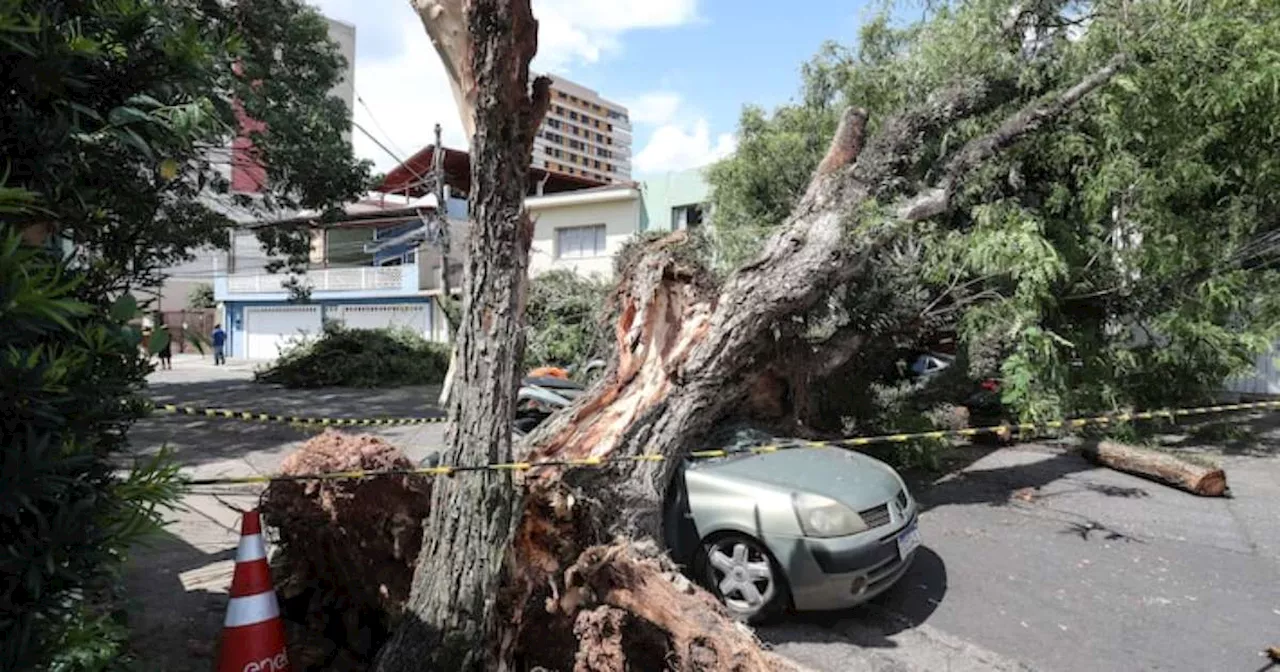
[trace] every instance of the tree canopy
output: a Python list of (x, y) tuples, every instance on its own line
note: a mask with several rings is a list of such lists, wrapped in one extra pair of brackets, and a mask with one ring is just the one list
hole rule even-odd
[[(132, 542), (161, 523), (163, 509), (177, 498), (177, 471), (164, 452), (127, 472), (127, 429), (151, 407), (142, 393), (151, 366), (141, 352), (140, 309), (128, 288), (156, 286), (166, 268), (202, 245), (226, 245), (231, 208), (259, 212), (298, 207), (327, 209), (364, 191), (369, 167), (353, 158), (347, 138), (348, 112), (329, 92), (342, 76), (342, 64), (320, 15), (297, 0), (111, 0), (17, 0), (0, 3), (0, 294), (0, 410), (5, 440), (0, 467), (0, 569), (6, 578), (0, 596), (0, 669), (108, 670), (129, 668), (126, 638), (115, 590)], [(251, 129), (252, 155), (266, 165), (261, 195), (230, 194), (227, 176), (228, 148), (241, 127), (241, 112), (260, 123)], [(272, 249), (293, 255), (306, 252), (307, 232), (264, 229)], [(149, 344), (153, 352), (168, 336), (158, 329)]]
[[(341, 79), (343, 64), (321, 15), (297, 0), (274, 0), (224, 3), (205, 0), (130, 0), (123, 2), (31, 0), (4, 4), (0, 16), (6, 94), (0, 104), (0, 155), (5, 156), (8, 185), (34, 192), (42, 207), (25, 218), (51, 227), (88, 261), (94, 285), (104, 290), (155, 284), (163, 267), (190, 258), (190, 251), (203, 245), (227, 245), (228, 209), (265, 213), (282, 208), (329, 209), (361, 193), (368, 183), (369, 165), (354, 159), (348, 139), (349, 111), (330, 91)], [(248, 125), (252, 156), (266, 166), (261, 196), (230, 195), (227, 177), (231, 141), (240, 131), (242, 114), (259, 123)], [(305, 251), (306, 235), (273, 229), (262, 232), (272, 251), (299, 254)]]
[[(918, 224), (907, 243), (879, 256), (876, 286), (847, 287), (811, 317), (813, 339), (825, 339), (845, 324), (871, 325), (887, 344), (926, 347), (954, 330), (972, 373), (1003, 377), (1003, 399), (1028, 420), (1069, 413), (1202, 399), (1248, 367), (1280, 334), (1280, 156), (1280, 16), (1276, 3), (1248, 0), (1043, 2), (977, 1), (934, 4), (919, 22), (898, 25), (887, 13), (865, 25), (855, 46), (828, 44), (805, 66), (799, 100), (768, 113), (755, 106), (742, 111), (737, 154), (712, 167), (713, 215), (721, 257), (732, 263), (746, 258), (796, 204), (846, 105), (866, 108), (873, 129), (889, 112), (970, 77), (992, 78), (1020, 95), (1037, 95), (1069, 85), (1098, 60), (1120, 53), (1127, 61), (1126, 72), (1052, 128), (1007, 151), (965, 183), (958, 197), (961, 207)], [(920, 149), (924, 158), (944, 155), (1011, 112), (1007, 104), (952, 128)], [(940, 176), (920, 173), (909, 178), (927, 184)]]

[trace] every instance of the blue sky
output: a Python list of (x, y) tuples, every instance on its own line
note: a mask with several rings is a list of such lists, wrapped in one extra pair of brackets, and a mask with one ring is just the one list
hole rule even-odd
[[(540, 21), (540, 50), (533, 67), (563, 75), (630, 107), (634, 129), (633, 170), (637, 175), (702, 165), (733, 150), (738, 114), (745, 103), (771, 107), (791, 99), (799, 89), (799, 67), (828, 39), (851, 44), (859, 26), (879, 4), (874, 0), (793, 0), (789, 4), (756, 0), (533, 0), (535, 15)], [(408, 0), (311, 0), (328, 16), (354, 24), (357, 30), (355, 89), (365, 104), (356, 103), (355, 120), (403, 157), (431, 142), (433, 123), (444, 125), (446, 145), (463, 146), (465, 141), (444, 72)], [(353, 137), (357, 153), (386, 171), (397, 161), (357, 131)]]

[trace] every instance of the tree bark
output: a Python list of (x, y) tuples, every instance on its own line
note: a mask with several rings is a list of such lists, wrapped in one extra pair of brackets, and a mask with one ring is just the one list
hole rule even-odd
[(1194, 463), (1169, 454), (1109, 441), (1102, 441), (1084, 446), (1082, 453), (1090, 459), (1107, 467), (1153, 480), (1199, 495), (1214, 497), (1225, 496), (1228, 491), (1225, 473), (1221, 468)]
[[(457, 386), (451, 401), (452, 424), (444, 456), (445, 464), (479, 464), (512, 460), (511, 427), (524, 344), (522, 318), (532, 225), (523, 208), (534, 135), (546, 108), (550, 82), (541, 78), (530, 87), (528, 65), (536, 50), (537, 28), (527, 0), (470, 0), (463, 2), (421, 2), (416, 6), (437, 45), (463, 43), (465, 48), (445, 54), (447, 70), (459, 74), (460, 101), (471, 101), (469, 113), (464, 109), (464, 125), (474, 129), (471, 146), (471, 226), (463, 282), (463, 307), (457, 336)], [(379, 670), (467, 670), (495, 668), (490, 643), (496, 634), (495, 605), (503, 556), (511, 538), (517, 505), (511, 474), (487, 471), (461, 478), (440, 480), (435, 487), (406, 617), (378, 661)]]
[[(1067, 92), (1029, 103), (993, 132), (960, 148), (940, 184), (917, 187), (923, 137), (1010, 99), (1008, 87), (975, 80), (941, 91), (919, 106), (886, 120), (877, 134), (866, 138), (866, 112), (847, 110), (825, 157), (796, 209), (755, 259), (718, 286), (678, 233), (651, 244), (622, 271), (616, 294), (615, 356), (605, 376), (572, 407), (552, 417), (521, 448), (521, 462), (571, 462), (599, 467), (588, 469), (543, 468), (512, 478), (489, 471), (437, 484), (410, 605), (413, 614), (383, 655), (382, 670), (506, 668), (514, 664), (588, 670), (643, 669), (649, 660), (681, 670), (784, 670), (788, 665), (761, 651), (750, 631), (733, 624), (705, 591), (691, 587), (659, 552), (663, 501), (682, 455), (718, 421), (768, 397), (770, 355), (798, 347), (778, 325), (807, 311), (841, 285), (857, 286), (868, 276), (875, 253), (910, 231), (911, 222), (949, 210), (955, 185), (998, 151), (1045, 124), (1109, 79), (1117, 66), (1109, 66)], [(473, 119), (473, 214), (460, 338), (460, 375), (447, 463), (510, 462), (509, 430), (522, 345), (519, 324), (531, 226), (520, 210), (533, 132), (545, 107), (545, 89), (527, 98), (527, 67), (537, 42), (528, 0), (418, 0), (420, 13), (453, 78), (463, 120)], [(845, 333), (828, 346), (850, 348), (865, 340)], [(807, 352), (805, 357), (841, 361), (841, 353)]]

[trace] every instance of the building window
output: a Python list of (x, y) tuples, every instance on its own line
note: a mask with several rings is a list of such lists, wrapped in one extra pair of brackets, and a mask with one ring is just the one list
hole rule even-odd
[(558, 98), (563, 99), (567, 97), (565, 92), (561, 91), (556, 91)]
[(557, 105), (556, 104), (555, 109), (556, 113), (563, 115), (565, 110), (563, 106)]
[(564, 259), (585, 258), (602, 256), (606, 255), (606, 225), (583, 226), (556, 229), (556, 257)]
[(614, 167), (610, 164), (606, 164), (605, 169), (608, 172), (614, 172)]
[(596, 133), (596, 138), (597, 142), (603, 142), (604, 138), (603, 134), (600, 133)]
[(690, 204), (688, 205), (674, 207), (672, 210), (672, 230), (680, 230), (697, 228), (703, 221), (703, 204)]
[(593, 160), (593, 167), (597, 169), (601, 169), (601, 162), (598, 160)]
[(558, 129), (561, 127), (561, 122), (557, 119), (546, 119), (548, 127)]
[(578, 118), (578, 113), (576, 111), (570, 110), (568, 114), (569, 119), (575, 121), (577, 121), (579, 117)]
[(570, 129), (573, 135), (577, 136), (580, 135), (580, 131), (578, 127), (576, 126), (571, 126)]

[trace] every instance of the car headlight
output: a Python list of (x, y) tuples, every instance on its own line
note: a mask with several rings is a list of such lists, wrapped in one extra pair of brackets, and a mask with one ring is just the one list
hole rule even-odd
[(806, 536), (818, 538), (846, 536), (868, 529), (859, 515), (845, 506), (831, 499), (819, 495), (796, 493), (792, 496), (794, 508), (802, 530)]

